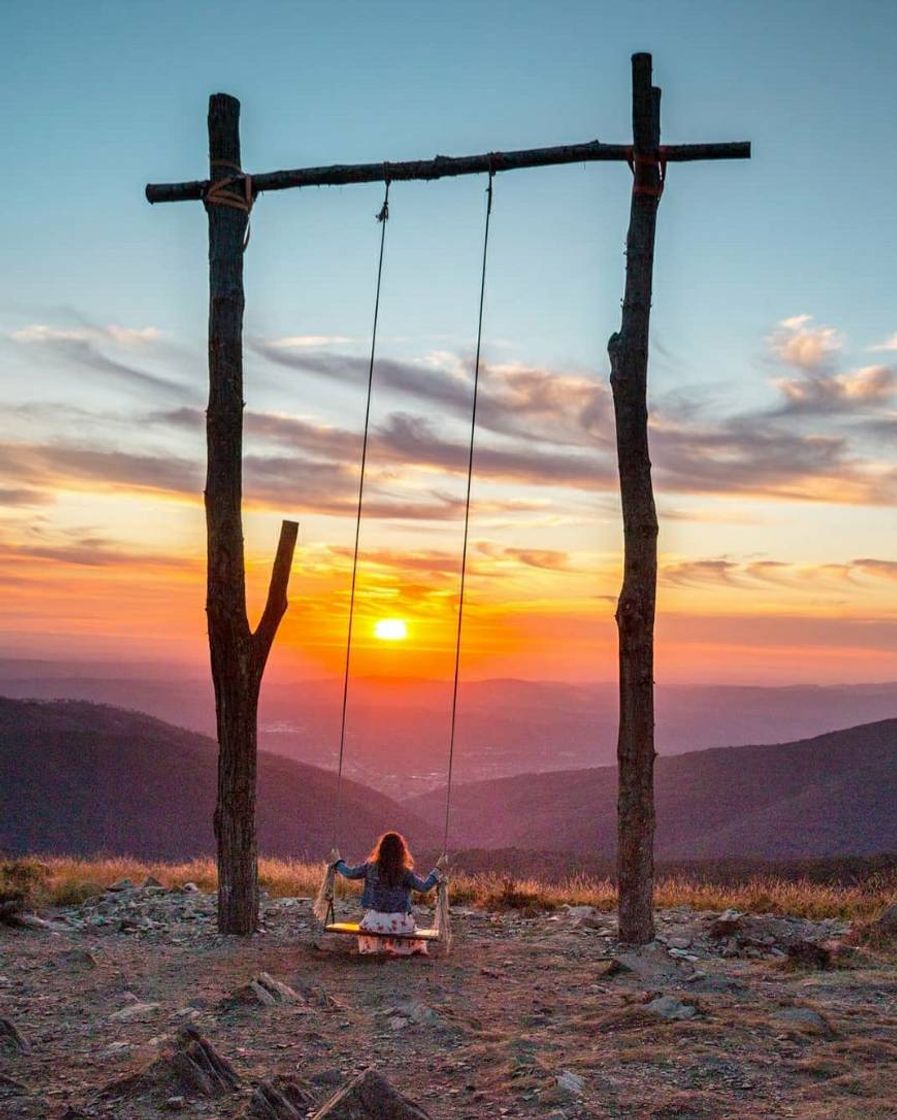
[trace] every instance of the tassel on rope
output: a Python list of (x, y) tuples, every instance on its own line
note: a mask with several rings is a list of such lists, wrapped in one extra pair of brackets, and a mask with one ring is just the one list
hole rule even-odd
[(445, 952), (450, 953), (452, 945), (452, 935), (450, 911), (449, 884), (447, 876), (443, 875), (437, 885), (437, 897), (434, 923), (434, 927), (445, 947)]
[(328, 916), (331, 912), (334, 895), (336, 872), (336, 862), (331, 862), (326, 865), (325, 873), (312, 908), (314, 916), (324, 925), (327, 921)]

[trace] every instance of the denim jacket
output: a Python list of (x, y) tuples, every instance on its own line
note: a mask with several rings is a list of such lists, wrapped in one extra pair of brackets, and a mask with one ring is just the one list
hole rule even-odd
[(379, 877), (379, 870), (376, 862), (367, 862), (353, 867), (346, 864), (344, 860), (339, 860), (335, 865), (337, 872), (345, 878), (354, 880), (365, 879), (362, 897), (362, 907), (383, 913), (412, 913), (412, 891), (427, 893), (439, 882), (439, 873), (434, 869), (424, 880), (409, 870), (405, 872), (402, 882), (396, 888), (380, 884)]

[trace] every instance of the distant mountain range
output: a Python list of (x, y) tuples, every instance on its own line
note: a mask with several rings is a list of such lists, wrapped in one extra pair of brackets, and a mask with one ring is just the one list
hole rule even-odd
[[(216, 795), (217, 746), (210, 738), (169, 725), (141, 713), (76, 701), (43, 702), (0, 699), (0, 852), (87, 855), (102, 852), (172, 860), (215, 852), (212, 818)], [(258, 818), (260, 851), (270, 856), (322, 857), (330, 848), (336, 782), (331, 773), (263, 751), (259, 756)], [(341, 848), (351, 858), (362, 858), (379, 831), (395, 826), (408, 834), (419, 848), (437, 848), (436, 832), (403, 807), (383, 795), (346, 780), (343, 785)]]
[[(178, 859), (214, 851), (211, 823), (216, 785), (216, 745), (211, 739), (136, 712), (78, 701), (47, 702), (0, 699), (0, 851), (87, 854), (103, 851), (152, 858)], [(774, 860), (897, 852), (897, 720), (891, 719), (790, 743), (702, 751), (657, 759), (658, 857), (669, 860), (738, 858)], [(452, 846), (459, 849), (488, 848), (612, 856), (615, 845), (616, 770), (612, 766), (528, 774), (455, 786), (452, 807)], [(259, 757), (259, 840), (263, 854), (320, 858), (330, 847), (335, 780), (330, 772), (263, 751)], [(348, 856), (362, 856), (377, 833), (391, 826), (406, 832), (420, 851), (437, 849), (445, 800), (441, 789), (400, 803), (348, 780), (344, 784), (340, 845)]]
[[(614, 764), (618, 690), (609, 683), (580, 684), (497, 679), (462, 684), (454, 771), (459, 781), (472, 782), (537, 771), (558, 771)], [(657, 686), (657, 750), (663, 755), (741, 744), (802, 739), (838, 728), (897, 716), (897, 683), (861, 685), (766, 687), (708, 685)], [(448, 747), (451, 686), (447, 681), (358, 679), (351, 684), (346, 769), (352, 778), (398, 799), (431, 791), (443, 781)], [(215, 725), (211, 686), (206, 677), (172, 676), (171, 669), (127, 664), (114, 672), (111, 666), (0, 659), (0, 695), (22, 698), (70, 698), (134, 708), (192, 730), (214, 735)], [(339, 733), (341, 688), (337, 681), (289, 681), (273, 672), (263, 686), (260, 715), (261, 748), (327, 769), (335, 767)]]
[[(890, 719), (791, 743), (708, 750), (656, 760), (657, 854), (662, 859), (757, 858), (771, 860), (872, 854), (897, 850), (897, 720)], [(457, 786), (452, 803), (452, 843), (458, 847), (511, 848), (612, 854), (616, 844), (616, 768), (602, 768), (527, 775)], [(443, 793), (436, 791), (407, 803), (418, 814), (436, 824), (442, 811)]]

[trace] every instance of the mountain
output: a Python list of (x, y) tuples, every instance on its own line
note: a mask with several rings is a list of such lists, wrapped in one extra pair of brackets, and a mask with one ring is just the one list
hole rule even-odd
[[(460, 781), (481, 781), (535, 771), (556, 771), (610, 765), (615, 761), (617, 690), (614, 684), (492, 679), (461, 684), (454, 771)], [(795, 740), (863, 722), (897, 717), (897, 684), (772, 687), (707, 685), (657, 686), (657, 749), (662, 756), (735, 744)], [(345, 772), (354, 779), (399, 800), (433, 790), (443, 782), (449, 737), (450, 681), (362, 679), (352, 680)], [(132, 708), (205, 734), (215, 734), (214, 708), (208, 675), (172, 674), (170, 667), (136, 663), (116, 666), (0, 659), (0, 694), (18, 698), (77, 699)], [(263, 685), (260, 710), (260, 747), (326, 769), (335, 768), (340, 726), (341, 684), (338, 680), (291, 680), (275, 668)]]
[[(162, 859), (178, 859), (214, 852), (212, 817), (216, 792), (217, 746), (211, 739), (140, 713), (78, 701), (25, 701), (0, 698), (0, 850), (11, 854), (38, 853), (92, 854), (99, 851)], [(277, 755), (260, 751), (258, 771), (259, 851), (268, 856), (319, 857), (329, 851), (336, 785), (333, 774)], [(354, 782), (344, 780), (340, 845), (347, 856), (363, 856), (378, 833), (388, 827), (400, 828), (419, 848), (438, 848), (436, 832), (399, 804)]]
[[(889, 719), (790, 743), (709, 750), (656, 759), (657, 853), (660, 859), (715, 859), (731, 857), (770, 859), (863, 855), (897, 850), (897, 720)], [(615, 848), (616, 768), (604, 767), (527, 775), (457, 786), (452, 797), (452, 844), (457, 847), (500, 847), (611, 854)], [(435, 824), (442, 811), (444, 794), (437, 791), (411, 800), (408, 807)]]

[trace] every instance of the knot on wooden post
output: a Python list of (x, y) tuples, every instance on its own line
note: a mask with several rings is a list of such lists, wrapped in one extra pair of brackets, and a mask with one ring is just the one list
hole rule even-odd
[(239, 166), (229, 161), (221, 160), (211, 160), (212, 169), (220, 166), (232, 169), (236, 174), (209, 182), (204, 191), (203, 202), (207, 208), (211, 205), (224, 206), (241, 211), (247, 215), (247, 224), (243, 244), (244, 252), (248, 245), (251, 231), (248, 218), (254, 203), (252, 176), (243, 172)]
[[(659, 146), (654, 153), (642, 154), (635, 152), (633, 147), (629, 146), (626, 150), (626, 159), (635, 180), (633, 188), (633, 195), (642, 195), (654, 197), (659, 199), (662, 195), (665, 183), (668, 160), (665, 147)], [(649, 169), (656, 169), (657, 175), (657, 182), (648, 181), (649, 177), (642, 172), (642, 168)]]

